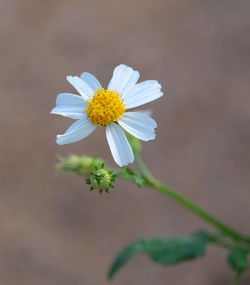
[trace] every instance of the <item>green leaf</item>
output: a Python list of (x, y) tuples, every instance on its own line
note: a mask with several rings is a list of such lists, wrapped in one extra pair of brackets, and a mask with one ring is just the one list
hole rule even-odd
[(234, 248), (229, 254), (227, 259), (229, 264), (231, 267), (236, 273), (235, 278), (236, 283), (244, 271), (246, 271), (248, 268), (248, 262), (247, 253), (248, 253), (245, 249), (239, 248)]
[(124, 265), (137, 253), (143, 251), (147, 242), (145, 239), (141, 239), (134, 241), (134, 242), (123, 249), (118, 255), (110, 268), (108, 275), (109, 278), (111, 279), (116, 272)]
[(178, 263), (186, 260), (190, 260), (201, 256), (205, 254), (206, 247), (208, 243), (213, 242), (215, 239), (213, 235), (209, 233), (203, 231), (199, 231), (190, 235), (182, 237), (172, 238), (173, 239), (158, 238), (150, 240), (144, 239), (140, 239), (135, 241), (131, 244), (126, 247), (120, 252), (111, 266), (109, 271), (108, 276), (111, 279), (118, 270), (130, 260), (133, 256), (139, 252), (143, 252), (147, 254), (151, 260), (166, 266), (174, 265)]

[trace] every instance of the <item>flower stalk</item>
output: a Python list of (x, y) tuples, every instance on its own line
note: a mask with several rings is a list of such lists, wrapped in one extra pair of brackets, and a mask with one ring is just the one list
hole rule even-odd
[(175, 191), (167, 187), (156, 179), (153, 176), (144, 163), (138, 151), (135, 155), (135, 162), (137, 166), (141, 173), (141, 174), (145, 181), (147, 186), (171, 198), (186, 208), (200, 218), (206, 222), (214, 227), (222, 233), (236, 241), (250, 244), (250, 237), (244, 235), (231, 228), (225, 224), (221, 222), (216, 218), (202, 209), (198, 206), (192, 202)]

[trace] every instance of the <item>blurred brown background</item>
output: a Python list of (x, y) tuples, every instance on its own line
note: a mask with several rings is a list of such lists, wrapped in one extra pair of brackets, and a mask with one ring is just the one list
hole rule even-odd
[[(108, 82), (116, 65), (124, 63), (140, 71), (142, 80), (157, 79), (162, 83), (165, 96), (159, 100), (145, 106), (152, 109), (159, 126), (156, 140), (145, 144), (144, 157), (156, 176), (240, 231), (250, 234), (250, 188), (250, 135), (249, 131), (250, 117), (250, 36), (250, 1), (148, 0), (62, 1), (0, 0), (0, 92), (1, 96), (0, 119), (1, 132), (0, 143), (0, 233), (0, 284), (7, 285), (25, 284), (30, 285), (90, 285), (109, 284), (105, 277), (109, 265), (118, 251), (127, 243), (138, 237), (173, 236), (187, 234), (199, 228), (207, 228), (204, 223), (171, 200), (149, 189), (140, 189), (128, 183), (118, 182), (110, 195), (100, 195), (96, 192), (89, 192), (82, 178), (73, 175), (57, 173), (54, 168), (56, 155), (81, 154), (93, 154), (103, 157), (113, 164), (103, 130), (99, 130), (86, 140), (66, 146), (56, 146), (55, 135), (61, 133), (71, 124), (71, 120), (49, 115), (59, 91), (73, 92), (73, 88), (65, 80), (65, 75), (76, 75), (86, 71), (95, 74), (105, 86)], [(225, 262), (225, 251), (211, 247), (205, 258), (170, 268), (152, 264), (144, 255), (137, 255), (115, 278), (112, 284), (154, 284), (217, 285), (232, 284), (232, 274)], [(239, 284), (250, 284), (250, 274), (246, 273)]]

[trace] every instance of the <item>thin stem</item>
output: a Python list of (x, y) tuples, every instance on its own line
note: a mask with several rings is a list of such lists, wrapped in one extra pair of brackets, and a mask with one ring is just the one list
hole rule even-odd
[(205, 221), (216, 228), (218, 230), (235, 240), (250, 243), (250, 238), (243, 235), (232, 229), (228, 226), (221, 222), (217, 219), (186, 198), (179, 194), (174, 190), (170, 189), (154, 178), (150, 172), (145, 165), (139, 153), (135, 153), (135, 159), (136, 163), (142, 175), (146, 182), (146, 185), (168, 196), (186, 208)]

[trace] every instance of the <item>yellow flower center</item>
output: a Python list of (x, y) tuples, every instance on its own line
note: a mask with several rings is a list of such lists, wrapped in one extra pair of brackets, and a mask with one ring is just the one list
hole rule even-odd
[(87, 106), (85, 110), (87, 114), (88, 119), (90, 119), (93, 124), (100, 126), (106, 126), (111, 122), (115, 122), (122, 116), (125, 111), (125, 106), (122, 101), (119, 93), (113, 90), (106, 90), (100, 87), (94, 91), (94, 97), (88, 100), (86, 104)]

